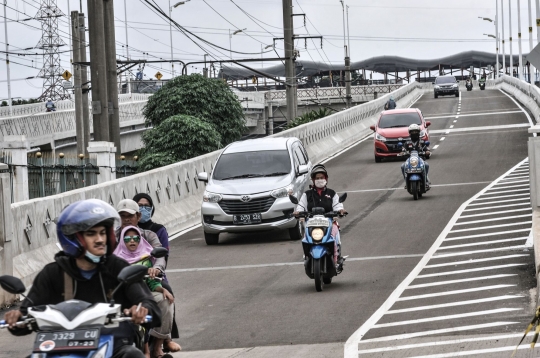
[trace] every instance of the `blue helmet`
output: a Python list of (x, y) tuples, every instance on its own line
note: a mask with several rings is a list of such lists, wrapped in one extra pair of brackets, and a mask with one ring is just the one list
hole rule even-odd
[(120, 218), (118, 213), (112, 206), (101, 200), (97, 199), (88, 199), (73, 203), (64, 208), (57, 221), (57, 235), (64, 252), (69, 256), (77, 258), (85, 254), (86, 250), (85, 244), (80, 233), (86, 231), (99, 224), (107, 228), (107, 255), (111, 254), (114, 250), (116, 245), (116, 241), (114, 233), (115, 228), (120, 226)]

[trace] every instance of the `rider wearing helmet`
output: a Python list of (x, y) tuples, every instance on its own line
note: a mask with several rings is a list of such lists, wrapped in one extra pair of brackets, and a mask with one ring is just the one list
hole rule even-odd
[[(403, 152), (410, 154), (411, 151), (424, 152), (423, 156), (426, 160), (431, 156), (430, 150), (425, 141), (420, 137), (421, 131), (420, 126), (416, 124), (410, 124), (408, 129), (410, 140), (406, 141), (402, 149)], [(424, 165), (426, 174), (426, 184), (429, 188), (430, 183), (429, 176), (428, 177), (429, 169), (429, 165), (427, 161), (424, 161)], [(404, 162), (401, 166), (401, 168), (404, 179), (406, 179), (405, 173), (405, 169), (406, 163)]]
[(49, 111), (55, 111), (56, 109), (55, 105), (51, 98), (47, 98), (46, 106), (46, 110)]
[[(338, 211), (343, 215), (345, 212), (343, 204), (339, 202), (339, 197), (335, 191), (327, 187), (328, 179), (328, 174), (326, 168), (321, 164), (313, 166), (311, 173), (311, 177), (313, 185), (303, 194), (295, 210), (294, 215), (297, 216), (299, 211), (311, 211), (315, 207), (323, 207), (325, 212)], [(342, 271), (343, 259), (341, 255), (341, 247), (338, 222), (334, 221), (331, 234), (335, 241), (334, 262), (337, 267), (338, 273)]]
[[(122, 269), (130, 264), (112, 254), (116, 246), (114, 231), (115, 227), (120, 225), (120, 219), (115, 209), (108, 204), (98, 199), (89, 199), (69, 204), (61, 213), (57, 221), (57, 236), (63, 250), (55, 255), (55, 261), (47, 265), (36, 277), (26, 299), (22, 302), (21, 309), (7, 312), (5, 316), (6, 323), (10, 325), (10, 331), (15, 335), (23, 335), (31, 332), (27, 329), (15, 328), (15, 323), (20, 319), (30, 306), (57, 304), (71, 297), (90, 303), (108, 303), (112, 298), (111, 293), (119, 284), (117, 277)], [(152, 326), (161, 326), (161, 312), (146, 284), (142, 281), (121, 286), (115, 294), (114, 299), (117, 304), (121, 304), (125, 314), (132, 316), (134, 323), (139, 324), (143, 323), (147, 314), (153, 316)], [(145, 358), (144, 354), (132, 345), (137, 337), (134, 325), (123, 321), (117, 328), (103, 328), (101, 333), (115, 336), (113, 358)], [(137, 309), (138, 304), (142, 305)]]

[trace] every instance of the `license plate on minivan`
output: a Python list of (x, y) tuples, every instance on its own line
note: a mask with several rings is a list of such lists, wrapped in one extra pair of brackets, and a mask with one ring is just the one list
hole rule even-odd
[(254, 214), (245, 214), (233, 215), (233, 224), (238, 225), (258, 224), (262, 222), (262, 217), (260, 213), (256, 213)]

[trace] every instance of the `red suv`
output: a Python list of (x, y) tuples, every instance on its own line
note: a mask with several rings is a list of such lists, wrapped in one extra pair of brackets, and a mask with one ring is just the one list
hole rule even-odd
[(394, 157), (403, 150), (398, 146), (399, 141), (403, 143), (409, 139), (408, 128), (410, 124), (418, 124), (421, 129), (421, 138), (426, 141), (429, 140), (429, 133), (427, 127), (431, 126), (431, 122), (425, 121), (420, 110), (416, 108), (410, 108), (406, 109), (399, 109), (383, 111), (380, 116), (376, 126), (369, 127), (375, 132), (374, 141), (374, 150), (375, 160), (378, 164), (384, 157)]

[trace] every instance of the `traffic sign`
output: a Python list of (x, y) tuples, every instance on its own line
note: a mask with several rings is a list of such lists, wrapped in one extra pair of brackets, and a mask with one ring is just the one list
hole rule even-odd
[(65, 70), (63, 74), (62, 72), (62, 76), (66, 81), (70, 81), (69, 80), (72, 76), (72, 74), (67, 70)]
[(70, 81), (64, 81), (62, 84), (64, 89), (66, 90), (71, 89), (73, 89), (73, 83)]
[(158, 71), (155, 75), (155, 77), (159, 80), (164, 76)]

